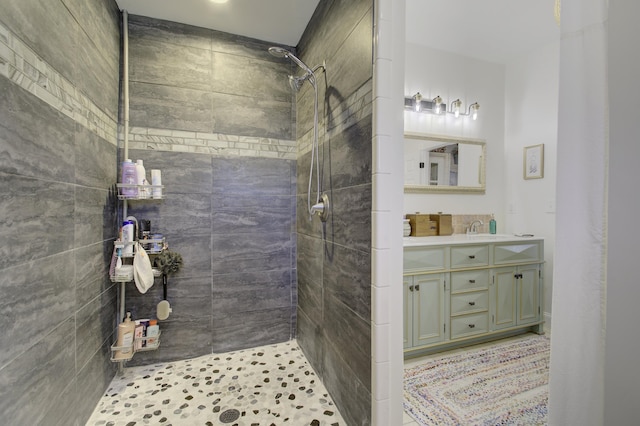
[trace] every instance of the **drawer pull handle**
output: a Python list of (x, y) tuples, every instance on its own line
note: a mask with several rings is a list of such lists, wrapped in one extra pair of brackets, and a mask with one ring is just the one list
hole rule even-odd
[(475, 255), (469, 255), (468, 257), (471, 259), (475, 259)]
[(415, 288), (416, 291), (419, 291), (420, 289), (419, 285), (416, 285)]
[(469, 303), (470, 306), (475, 306), (476, 302), (472, 302), (474, 301), (470, 302)]
[(469, 283), (473, 284), (477, 282), (476, 281), (475, 279), (471, 279), (470, 278)]
[(469, 324), (469, 326), (468, 324), (469, 328), (475, 328), (475, 324)]
[(412, 284), (409, 288), (409, 289), (412, 293), (414, 291), (414, 287)]

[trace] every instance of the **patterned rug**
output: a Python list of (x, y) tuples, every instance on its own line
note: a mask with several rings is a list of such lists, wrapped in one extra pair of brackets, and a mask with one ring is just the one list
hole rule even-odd
[(404, 409), (421, 425), (547, 425), (548, 378), (550, 345), (547, 336), (527, 335), (525, 339), (446, 355), (429, 361), (425, 364), (404, 371)]

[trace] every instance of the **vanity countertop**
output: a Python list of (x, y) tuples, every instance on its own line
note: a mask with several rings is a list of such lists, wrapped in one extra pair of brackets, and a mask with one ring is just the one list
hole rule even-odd
[(542, 237), (536, 237), (529, 234), (522, 236), (503, 234), (455, 234), (447, 236), (410, 237), (403, 237), (403, 247), (431, 246), (436, 245), (451, 245), (475, 243), (517, 242), (524, 242), (529, 241), (542, 240)]

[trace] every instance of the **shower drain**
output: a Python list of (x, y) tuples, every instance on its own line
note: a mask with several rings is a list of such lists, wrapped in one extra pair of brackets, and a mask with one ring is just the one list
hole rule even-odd
[(230, 409), (221, 413), (220, 417), (219, 415), (219, 420), (223, 423), (230, 423), (236, 420), (240, 417), (240, 413), (238, 410), (234, 409)]

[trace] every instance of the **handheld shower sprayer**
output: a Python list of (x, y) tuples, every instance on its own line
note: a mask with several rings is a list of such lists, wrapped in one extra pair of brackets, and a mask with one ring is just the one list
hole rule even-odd
[[(270, 47), (268, 50), (270, 54), (276, 57), (289, 59), (305, 71), (305, 74), (298, 76), (289, 75), (288, 79), (290, 87), (296, 92), (300, 90), (306, 80), (312, 84), (315, 96), (314, 101), (314, 137), (311, 152), (311, 164), (309, 173), (308, 194), (307, 193), (309, 220), (311, 220), (314, 214), (317, 214), (323, 222), (327, 221), (329, 213), (329, 200), (327, 194), (321, 194), (319, 163), (318, 122), (318, 90), (316, 82), (316, 77), (314, 72), (320, 68), (325, 69), (324, 64), (312, 69), (308, 66), (291, 52), (281, 47)], [(317, 190), (316, 194), (317, 202), (312, 205), (311, 196), (311, 189), (314, 165), (314, 158), (316, 172)]]
[(305, 81), (309, 80), (311, 84), (315, 87), (316, 82), (314, 70), (309, 67), (301, 60), (295, 56), (292, 52), (280, 47), (270, 47), (268, 50), (270, 54), (276, 57), (289, 59), (301, 68), (305, 73), (301, 76), (289, 75), (289, 85), (295, 92), (299, 91)]

